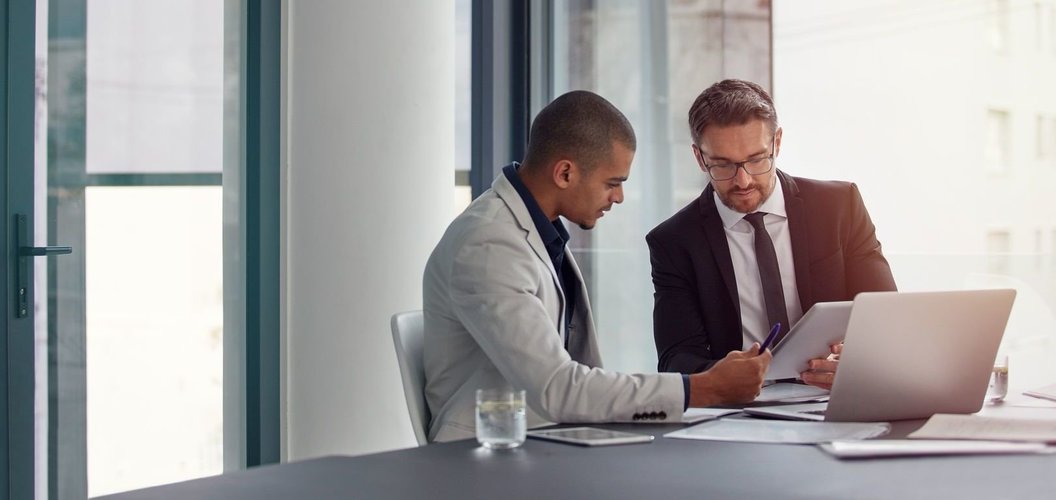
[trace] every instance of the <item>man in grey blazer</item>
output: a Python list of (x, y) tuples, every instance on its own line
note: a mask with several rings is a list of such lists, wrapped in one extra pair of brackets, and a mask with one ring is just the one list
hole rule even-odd
[(574, 91), (557, 98), (540, 112), (532, 124), (528, 149), (523, 164), (508, 165), (490, 188), (453, 221), (428, 260), (423, 281), (425, 392), (432, 419), (428, 437), (435, 442), (474, 437), (476, 389), (509, 386), (526, 390), (529, 427), (556, 422), (679, 422), (686, 407), (751, 401), (759, 392), (771, 356), (756, 344), (744, 351), (733, 351), (701, 374), (626, 374), (602, 369), (587, 291), (571, 252), (566, 247), (568, 235), (559, 216), (588, 230), (611, 208), (623, 200), (622, 184), (628, 179), (636, 145), (634, 131), (625, 117), (611, 103), (590, 92)]

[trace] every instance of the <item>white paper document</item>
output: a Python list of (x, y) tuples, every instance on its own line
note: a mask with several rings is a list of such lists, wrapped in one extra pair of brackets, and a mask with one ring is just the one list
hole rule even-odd
[(739, 413), (742, 410), (723, 408), (689, 408), (684, 413), (682, 419), (682, 423), (696, 423), (708, 420), (713, 420), (728, 415)]
[(1056, 450), (1048, 447), (1043, 443), (1033, 443), (994, 441), (934, 440), (908, 440), (896, 439), (895, 440), (837, 441), (817, 445), (825, 452), (842, 459), (950, 455), (1007, 454), (1038, 453), (1050, 453)]
[(935, 414), (922, 427), (907, 437), (915, 439), (951, 439), (1056, 442), (1056, 419), (1035, 419), (992, 417), (973, 415)]
[(1045, 399), (1053, 401), (1056, 401), (1056, 384), (1045, 386), (1033, 390), (1025, 391), (1023, 394), (1037, 398)]
[(763, 387), (760, 394), (755, 400), (755, 402), (787, 402), (785, 403), (816, 401), (826, 400), (829, 395), (829, 391), (809, 385), (792, 383), (775, 383)]
[(707, 422), (666, 434), (665, 437), (683, 439), (764, 443), (813, 444), (838, 440), (866, 439), (884, 435), (891, 429), (887, 423), (841, 423), (786, 421), (751, 419), (721, 419)]

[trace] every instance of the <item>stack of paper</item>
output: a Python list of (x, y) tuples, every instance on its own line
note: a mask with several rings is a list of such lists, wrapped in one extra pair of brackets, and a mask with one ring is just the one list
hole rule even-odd
[(1047, 386), (1032, 390), (1023, 392), (1025, 395), (1048, 400), (1056, 401), (1056, 384), (1052, 384)]
[(753, 419), (721, 419), (700, 424), (666, 434), (665, 437), (683, 439), (767, 443), (814, 444), (836, 440), (859, 439), (866, 439), (886, 434), (891, 429), (888, 423), (843, 423), (784, 421)]
[(1056, 419), (1045, 420), (1035, 419), (991, 417), (973, 415), (935, 414), (922, 427), (907, 437), (915, 439), (957, 439), (1044, 442), (1056, 442)]
[(763, 387), (759, 396), (756, 397), (755, 402), (783, 402), (788, 403), (826, 400), (829, 395), (829, 391), (809, 385), (792, 383), (775, 383)]
[(891, 457), (949, 455), (1048, 453), (1052, 450), (1043, 443), (1017, 443), (998, 441), (929, 440), (897, 440), (845, 441), (836, 441), (819, 445), (822, 450), (841, 459), (853, 459)]
[(684, 413), (682, 419), (682, 423), (696, 423), (708, 420), (712, 420), (718, 418), (728, 415), (738, 413), (742, 410), (735, 409), (717, 408), (689, 408)]

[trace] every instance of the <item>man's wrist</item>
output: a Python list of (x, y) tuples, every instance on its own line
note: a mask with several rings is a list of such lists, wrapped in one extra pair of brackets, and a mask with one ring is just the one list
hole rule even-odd
[(689, 376), (690, 394), (689, 406), (694, 407), (701, 407), (712, 406), (721, 403), (716, 396), (712, 381), (712, 375), (708, 372), (703, 372)]
[(684, 393), (684, 411), (690, 407), (691, 393), (690, 375), (683, 374), (682, 378)]

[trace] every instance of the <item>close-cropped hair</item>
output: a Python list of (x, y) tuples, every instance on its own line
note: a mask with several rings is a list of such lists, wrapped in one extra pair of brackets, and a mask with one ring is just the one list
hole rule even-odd
[(712, 125), (723, 126), (742, 125), (754, 119), (764, 120), (769, 126), (771, 133), (776, 133), (778, 126), (778, 118), (771, 96), (760, 86), (752, 82), (735, 79), (726, 79), (712, 85), (703, 91), (695, 100), (688, 113), (689, 127), (694, 144), (699, 144), (706, 128)]
[(528, 146), (524, 161), (525, 165), (545, 166), (562, 159), (567, 159), (586, 169), (591, 169), (600, 161), (610, 158), (614, 143), (620, 143), (632, 151), (636, 150), (636, 137), (632, 126), (625, 116), (611, 103), (597, 94), (587, 91), (577, 90), (561, 95), (542, 109), (535, 118), (530, 129)]

